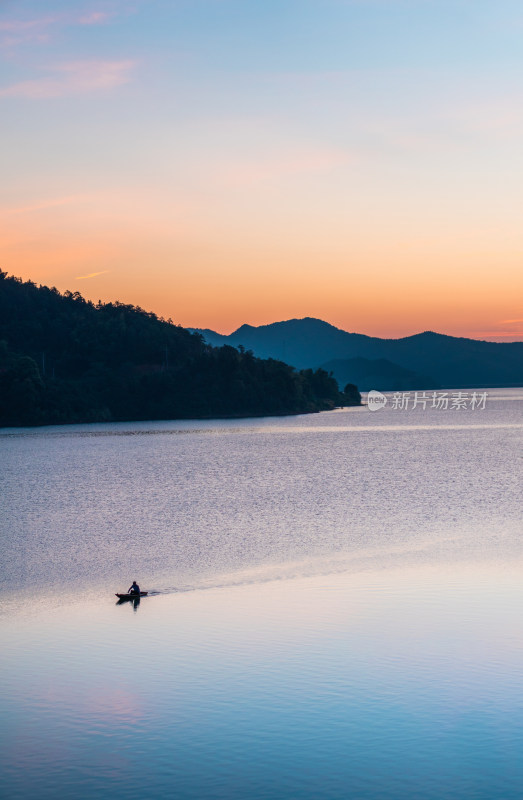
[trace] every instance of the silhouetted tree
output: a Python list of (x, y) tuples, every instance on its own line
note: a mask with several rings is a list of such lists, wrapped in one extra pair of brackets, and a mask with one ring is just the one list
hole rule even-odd
[(316, 411), (347, 404), (349, 395), (340, 392), (334, 378), (324, 370), (296, 370), (280, 361), (256, 358), (252, 352), (227, 346), (216, 348), (207, 345), (201, 337), (138, 307), (117, 302), (92, 304), (76, 292), (64, 292), (0, 273), (0, 425), (23, 425), (70, 422), (280, 414)]

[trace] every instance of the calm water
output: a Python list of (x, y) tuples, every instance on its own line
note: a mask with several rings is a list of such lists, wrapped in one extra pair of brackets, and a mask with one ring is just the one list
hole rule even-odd
[[(0, 712), (4, 721), (0, 763), (4, 795), (10, 798), (224, 798), (483, 798), (523, 796), (523, 543), (522, 531), (523, 390), (490, 391), (485, 410), (350, 410), (280, 419), (100, 425), (0, 431), (2, 670)], [(137, 607), (114, 605), (114, 592), (125, 590), (134, 578), (154, 593)]]

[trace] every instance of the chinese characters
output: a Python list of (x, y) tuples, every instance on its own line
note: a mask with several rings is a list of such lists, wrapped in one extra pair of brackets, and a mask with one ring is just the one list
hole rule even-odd
[(488, 392), (469, 392), (459, 391), (453, 392), (435, 391), (431, 392), (419, 391), (409, 392), (396, 392), (392, 395), (390, 406), (393, 410), (404, 410), (420, 408), (424, 411), (428, 408), (439, 410), (485, 410)]

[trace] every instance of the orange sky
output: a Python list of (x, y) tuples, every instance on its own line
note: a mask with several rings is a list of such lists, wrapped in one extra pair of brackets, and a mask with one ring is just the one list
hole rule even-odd
[(0, 50), (5, 76), (0, 86), (2, 185), (0, 189), (0, 268), (27, 280), (81, 292), (87, 298), (135, 303), (186, 326), (230, 332), (244, 323), (256, 325), (294, 317), (315, 316), (347, 330), (392, 338), (426, 330), (502, 341), (523, 339), (523, 230), (519, 216), (523, 201), (523, 163), (520, 156), (523, 116), (518, 72), (522, 57), (510, 3), (500, 0), (494, 16), (444, 0), (437, 5), (378, 0), (372, 4), (309, 3), (298, 13), (291, 2), (247, 7), (233, 0), (181, 9), (157, 2), (86, 4), (78, 14), (65, 2), (20, 0), (0, 21)]
[(303, 230), (293, 209), (282, 220), (267, 211), (256, 225), (247, 226), (245, 207), (236, 214), (246, 222), (233, 236), (234, 211), (205, 209), (208, 216), (195, 220), (192, 211), (175, 208), (162, 219), (124, 197), (73, 196), (2, 212), (1, 218), (8, 233), (3, 239), (3, 269), (27, 279), (76, 291), (93, 300), (115, 300), (139, 305), (184, 325), (230, 332), (245, 322), (256, 325), (294, 317), (316, 316), (344, 329), (385, 337), (397, 337), (429, 329), (456, 335), (507, 340), (522, 339), (523, 272), (520, 268), (518, 237), (506, 230), (501, 243), (491, 244), (488, 231), (476, 237), (464, 229), (458, 235), (449, 228), (446, 238), (431, 231), (418, 232), (427, 225), (420, 217), (416, 235), (408, 236), (408, 223), (382, 225), (380, 235), (361, 216), (344, 230), (341, 220), (322, 220), (322, 226), (313, 226), (319, 215), (302, 208)]

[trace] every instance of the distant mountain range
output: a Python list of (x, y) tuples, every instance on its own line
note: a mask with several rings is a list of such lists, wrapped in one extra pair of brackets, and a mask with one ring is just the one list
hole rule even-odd
[(191, 329), (200, 333), (209, 344), (216, 346), (226, 344), (251, 350), (257, 357), (279, 359), (300, 369), (322, 367), (333, 372), (340, 385), (355, 383), (363, 392), (369, 389), (396, 390), (434, 388), (453, 388), (509, 386), (523, 386), (523, 342), (501, 343), (454, 337), (429, 331), (398, 339), (384, 339), (345, 331), (314, 317), (277, 322), (257, 327), (244, 325), (229, 335), (223, 335), (207, 329)]

